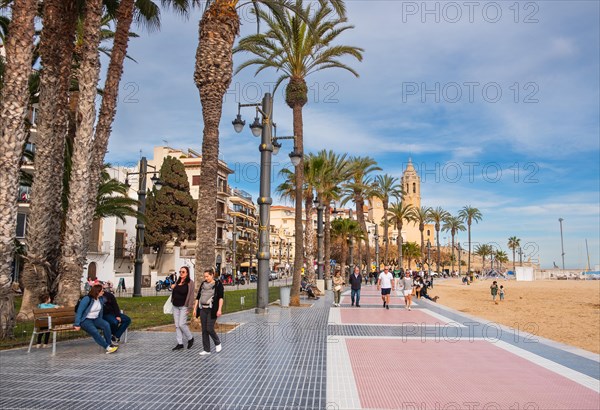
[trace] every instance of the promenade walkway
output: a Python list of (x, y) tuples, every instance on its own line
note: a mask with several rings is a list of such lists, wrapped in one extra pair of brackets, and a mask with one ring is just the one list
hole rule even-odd
[(353, 409), (398, 409), (415, 410), (500, 409), (523, 410), (600, 409), (600, 363), (597, 355), (548, 341), (526, 333), (533, 324), (519, 324), (520, 329), (514, 330), (464, 315), (421, 299), (411, 311), (404, 310), (403, 298), (392, 294), (391, 310), (384, 309), (375, 287), (367, 286), (362, 289), (361, 308), (350, 307), (349, 295), (344, 294), (341, 308), (331, 307), (332, 294), (321, 298), (310, 307), (285, 309), (273, 306), (266, 315), (255, 315), (251, 310), (223, 316), (219, 322), (240, 324), (236, 329), (222, 336), (224, 351), (202, 357), (198, 355), (201, 345), (199, 333), (193, 349), (173, 352), (174, 334), (146, 331), (130, 332), (128, 341), (116, 354), (104, 355), (91, 339), (59, 342), (56, 356), (51, 357), (48, 350), (34, 350), (30, 355), (23, 349), (0, 352), (0, 409), (226, 409)]

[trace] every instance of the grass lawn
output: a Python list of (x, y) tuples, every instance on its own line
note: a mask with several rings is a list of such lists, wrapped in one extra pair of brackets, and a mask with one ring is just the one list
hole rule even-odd
[[(165, 294), (164, 296), (154, 296), (130, 298), (117, 298), (119, 306), (132, 320), (129, 329), (133, 330), (169, 324), (173, 323), (172, 315), (165, 315), (163, 312), (163, 306), (169, 295)], [(252, 308), (256, 305), (256, 289), (250, 289), (248, 290), (233, 290), (225, 292), (225, 297), (223, 309), (224, 314)], [(14, 332), (14, 338), (0, 341), (0, 350), (27, 345), (29, 342), (33, 328), (33, 322), (31, 321), (17, 323)], [(84, 332), (63, 332), (57, 334), (57, 340), (64, 340), (82, 337), (90, 337)], [(279, 287), (269, 287), (269, 303), (279, 299)], [(22, 301), (21, 296), (15, 299), (15, 306), (17, 313)], [(244, 306), (241, 305), (241, 298), (244, 297)]]

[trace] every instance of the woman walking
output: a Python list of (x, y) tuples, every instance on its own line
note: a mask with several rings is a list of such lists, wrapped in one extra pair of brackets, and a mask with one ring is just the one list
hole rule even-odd
[(194, 305), (193, 293), (194, 291), (194, 281), (190, 278), (188, 266), (182, 266), (179, 272), (179, 278), (175, 284), (171, 285), (172, 293), (173, 314), (176, 331), (177, 345), (171, 350), (176, 351), (184, 348), (183, 341), (184, 335), (187, 341), (187, 348), (190, 349), (194, 342), (194, 338), (187, 324), (188, 313)]
[(340, 271), (339, 270), (335, 272), (333, 279), (334, 302), (334, 306), (339, 307), (340, 305), (340, 301), (342, 288), (344, 284), (344, 278), (340, 275)]
[(413, 280), (411, 276), (410, 271), (406, 271), (405, 273), (405, 277), (401, 280), (401, 284), (403, 288), (403, 292), (405, 301), (405, 306), (410, 312), (411, 308), (412, 298), (413, 284)]
[[(93, 284), (90, 289), (88, 295), (82, 298), (77, 308), (74, 324), (74, 329), (78, 330), (82, 329), (93, 337), (96, 343), (105, 349), (107, 354), (115, 352), (119, 347), (111, 345), (111, 340), (112, 336), (110, 324), (102, 318), (103, 310), (103, 304), (104, 300), (102, 296), (104, 292), (103, 288), (101, 284)], [(102, 329), (103, 335), (98, 331)]]
[(202, 332), (203, 351), (199, 353), (202, 356), (210, 354), (210, 338), (212, 338), (217, 353), (221, 351), (222, 347), (220, 339), (214, 328), (218, 317), (222, 315), (222, 309), (224, 293), (223, 284), (219, 281), (215, 281), (212, 269), (206, 269), (204, 272), (204, 280), (199, 289), (194, 306), (193, 312), (195, 317), (200, 317)]

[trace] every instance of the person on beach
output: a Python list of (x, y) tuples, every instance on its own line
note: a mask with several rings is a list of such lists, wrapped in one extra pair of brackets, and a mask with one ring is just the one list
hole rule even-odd
[[(104, 348), (107, 354), (117, 351), (118, 347), (111, 344), (111, 340), (112, 336), (110, 324), (102, 318), (104, 297), (103, 296), (104, 291), (101, 284), (94, 284), (90, 289), (89, 293), (80, 300), (79, 305), (77, 309), (73, 328), (77, 331), (82, 329), (87, 333), (91, 335), (96, 343)], [(101, 336), (99, 330), (103, 330)]]
[[(46, 292), (41, 295), (39, 299), (39, 303), (37, 307), (40, 309), (45, 309), (58, 308), (62, 307), (60, 305), (52, 304), (50, 295)], [(37, 337), (37, 341), (36, 348), (46, 348), (49, 340), (50, 332), (44, 333), (39, 333)], [(43, 326), (39, 328), (41, 331), (48, 330), (47, 326), (43, 327)], [(42, 337), (44, 337), (44, 342), (42, 345)]]
[(334, 306), (339, 307), (340, 305), (340, 301), (342, 288), (344, 284), (344, 278), (340, 275), (340, 271), (339, 270), (335, 272), (333, 279), (334, 302)]
[(410, 312), (411, 308), (412, 299), (413, 283), (413, 279), (412, 279), (410, 271), (406, 271), (405, 276), (401, 281), (401, 284), (403, 291), (405, 302), (405, 306)]
[(351, 288), (351, 301), (353, 307), (356, 302), (356, 307), (360, 307), (360, 296), (362, 281), (362, 275), (360, 274), (360, 270), (358, 266), (354, 266), (354, 273), (350, 274), (349, 281)]
[(490, 287), (490, 291), (492, 296), (492, 300), (497, 304), (496, 298), (498, 293), (498, 288), (497, 281), (493, 281), (492, 285)]
[(199, 353), (202, 356), (210, 354), (210, 338), (212, 338), (217, 353), (221, 351), (222, 347), (220, 339), (218, 335), (215, 331), (215, 325), (217, 320), (222, 314), (222, 308), (224, 300), (224, 291), (223, 284), (219, 281), (215, 280), (212, 269), (206, 269), (204, 272), (204, 280), (200, 287), (194, 303), (193, 313), (195, 317), (200, 317), (202, 332), (203, 351)]
[(500, 301), (503, 301), (504, 300), (505, 292), (502, 284), (499, 289), (499, 295)]
[(193, 295), (194, 289), (194, 281), (190, 278), (189, 271), (189, 267), (184, 266), (179, 269), (179, 278), (175, 284), (171, 285), (172, 293), (173, 314), (176, 331), (177, 344), (172, 350), (174, 351), (184, 349), (183, 336), (187, 341), (187, 348), (189, 349), (193, 346), (194, 338), (187, 324), (188, 318), (188, 314), (194, 305), (194, 299)]
[(382, 297), (383, 305), (384, 308), (389, 310), (389, 306), (390, 296), (391, 291), (394, 290), (393, 285), (393, 277), (389, 270), (389, 266), (385, 266), (384, 271), (380, 273), (378, 278), (377, 285), (377, 290), (381, 289), (381, 293)]

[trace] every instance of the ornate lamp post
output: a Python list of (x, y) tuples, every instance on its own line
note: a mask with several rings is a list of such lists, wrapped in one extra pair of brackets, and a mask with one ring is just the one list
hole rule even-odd
[[(139, 172), (127, 172), (125, 183), (129, 187), (128, 179), (130, 175), (139, 175), (138, 186), (138, 198), (139, 206), (138, 211), (141, 216), (145, 216), (146, 208), (146, 183), (148, 171), (148, 167), (154, 169), (151, 181), (158, 192), (161, 189), (163, 184), (157, 176), (156, 166), (148, 165), (146, 157), (142, 157), (139, 166)], [(136, 254), (134, 272), (134, 277), (133, 296), (136, 297), (142, 296), (141, 291), (143, 256), (143, 249), (145, 228), (145, 224), (143, 218), (138, 218), (136, 225)]]
[[(259, 150), (261, 154), (260, 173), (260, 195), (257, 201), (259, 205), (259, 246), (257, 254), (258, 262), (257, 305), (255, 313), (267, 313), (269, 291), (268, 284), (270, 269), (270, 243), (269, 236), (270, 208), (272, 203), (271, 192), (271, 164), (272, 154), (276, 155), (281, 147), (279, 140), (290, 139), (296, 140), (294, 136), (276, 137), (276, 127), (273, 121), (273, 100), (270, 93), (265, 93), (261, 104), (238, 104), (238, 113), (236, 119), (232, 123), (236, 132), (241, 132), (245, 124), (241, 117), (240, 112), (240, 107), (256, 107), (256, 116), (250, 128), (255, 137), (261, 136)], [(298, 165), (302, 157), (294, 145), (294, 150), (289, 154), (292, 164)], [(262, 121), (257, 117), (260, 112)], [(275, 137), (272, 131), (275, 127)]]
[(376, 274), (380, 273), (379, 272), (380, 267), (379, 252), (379, 239), (378, 226), (379, 225), (375, 224), (374, 237), (375, 242), (376, 262)]

